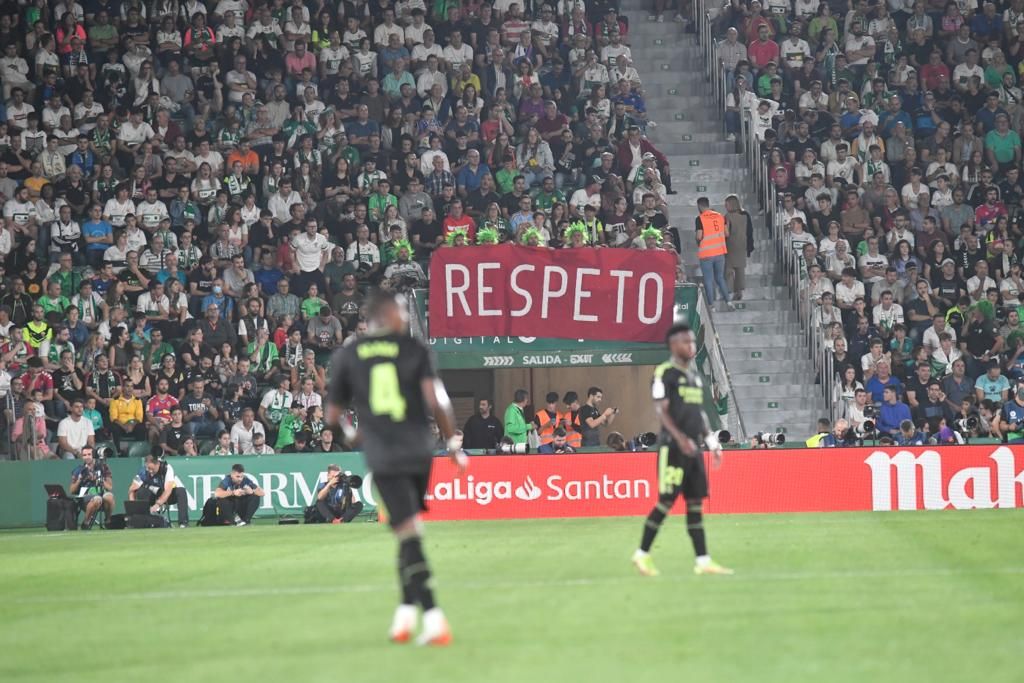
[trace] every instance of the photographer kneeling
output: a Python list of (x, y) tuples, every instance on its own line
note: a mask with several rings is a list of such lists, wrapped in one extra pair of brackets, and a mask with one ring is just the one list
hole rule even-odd
[(327, 468), (326, 480), (317, 484), (316, 493), (316, 504), (306, 510), (306, 523), (321, 523), (328, 522), (334, 524), (347, 523), (353, 521), (363, 509), (363, 503), (359, 501), (353, 501), (353, 489), (362, 485), (361, 476), (344, 474), (338, 465), (330, 464)]
[(188, 527), (188, 504), (186, 491), (177, 484), (173, 468), (163, 460), (150, 454), (145, 458), (143, 467), (140, 469), (129, 488), (128, 499), (132, 501), (138, 500), (150, 503), (150, 513), (155, 515), (160, 513), (162, 506), (177, 506), (179, 527), (184, 528)]
[(252, 476), (246, 473), (243, 464), (234, 464), (229, 474), (225, 476), (204, 506), (203, 519), (212, 525), (224, 525), (234, 523), (235, 526), (244, 526), (250, 523), (258, 508), (265, 493)]
[(97, 514), (101, 508), (105, 509), (108, 519), (113, 514), (115, 501), (112, 491), (113, 489), (112, 474), (105, 462), (94, 460), (94, 447), (86, 445), (81, 450), (82, 464), (73, 470), (70, 485), (71, 496), (76, 498), (79, 509), (86, 514), (80, 528), (87, 531), (92, 528)]

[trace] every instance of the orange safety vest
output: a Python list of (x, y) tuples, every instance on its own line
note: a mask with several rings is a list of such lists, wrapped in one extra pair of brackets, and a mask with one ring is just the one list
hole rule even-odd
[(719, 213), (712, 210), (706, 210), (700, 214), (700, 222), (703, 235), (698, 248), (698, 256), (701, 260), (725, 255), (727, 251), (725, 229), (725, 218)]
[(550, 412), (546, 409), (542, 409), (535, 412), (535, 422), (538, 427), (537, 432), (541, 445), (551, 443), (553, 439), (554, 432), (558, 422), (558, 412)]
[[(577, 450), (582, 446), (582, 435), (580, 429), (580, 423), (578, 413), (573, 413), (570, 409), (562, 413), (557, 413), (557, 423), (566, 430), (566, 444)], [(564, 420), (567, 426), (563, 425)]]

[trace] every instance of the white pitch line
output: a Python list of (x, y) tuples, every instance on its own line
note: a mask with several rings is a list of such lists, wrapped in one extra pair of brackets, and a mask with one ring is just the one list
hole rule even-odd
[[(212, 589), (194, 589), (175, 591), (157, 591), (115, 594), (77, 594), (73, 596), (39, 596), (7, 599), (7, 604), (35, 605), (39, 604), (97, 602), (107, 603), (123, 601), (180, 600), (218, 598), (298, 596), (356, 593), (395, 592), (394, 583), (350, 584), (322, 586), (269, 587)], [(729, 577), (709, 579), (715, 583), (742, 582), (777, 582), (831, 579), (868, 579), (915, 578), (996, 575), (1024, 575), (1024, 567), (1004, 567), (999, 568), (972, 570), (926, 568), (899, 570), (867, 570), (772, 573), (742, 573)], [(691, 575), (678, 575), (647, 579), (635, 576), (622, 576), (599, 578), (575, 578), (555, 580), (493, 581), (475, 581), (456, 583), (435, 582), (448, 590), (496, 590), (522, 588), (562, 588), (603, 586), (629, 584), (643, 585), (690, 582), (705, 580)]]

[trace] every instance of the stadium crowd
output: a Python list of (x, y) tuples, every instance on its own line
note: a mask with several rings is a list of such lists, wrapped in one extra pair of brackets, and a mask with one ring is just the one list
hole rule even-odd
[(1024, 74), (1024, 1), (995, 3), (972, 0), (766, 0), (730, 0), (715, 17), (714, 27), (727, 90), (727, 127), (734, 140), (745, 116), (761, 148), (771, 181), (778, 193), (787, 246), (797, 252), (805, 311), (822, 330), (836, 364), (835, 401), (843, 422), (860, 431), (869, 419), (883, 435), (899, 439), (907, 430), (945, 441), (960, 435), (1024, 438), (1024, 338), (1021, 259), (1024, 255), (1020, 132), (1024, 111), (1020, 81)]
[(647, 119), (641, 80), (631, 64), (627, 22), (613, 1), (484, 2), (241, 0), (73, 0), (62, 2), (4, 2), (0, 7), (2, 105), (0, 109), (0, 392), (6, 394), (5, 431), (21, 457), (78, 456), (84, 446), (110, 439), (122, 456), (137, 444), (164, 456), (333, 449), (335, 436), (323, 427), (322, 397), (329, 351), (365, 329), (359, 310), (369, 289), (421, 287), (435, 249), (510, 242), (549, 247), (617, 247), (679, 250), (678, 235), (668, 224), (666, 196), (672, 193), (669, 160), (646, 139)]

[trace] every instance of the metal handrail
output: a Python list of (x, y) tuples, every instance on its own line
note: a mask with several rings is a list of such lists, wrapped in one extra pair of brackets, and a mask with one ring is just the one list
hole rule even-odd
[[(810, 306), (801, 306), (802, 278), (802, 255), (797, 255), (787, 244), (785, 225), (781, 215), (777, 189), (771, 179), (766, 161), (762, 154), (760, 142), (756, 139), (753, 113), (740, 111), (739, 147), (743, 152), (748, 172), (753, 181), (758, 200), (764, 212), (766, 225), (776, 252), (776, 257), (782, 265), (783, 278), (802, 331), (805, 335), (809, 355), (819, 388), (815, 393), (831, 420), (835, 420), (835, 407), (832, 398), (832, 388), (834, 371), (832, 354), (828, 352), (824, 332), (813, 324), (813, 312)], [(725, 119), (727, 92), (725, 71), (718, 53), (718, 44), (713, 32), (712, 19), (706, 0), (694, 0), (692, 17), (704, 59), (704, 76), (709, 85), (713, 99)]]

